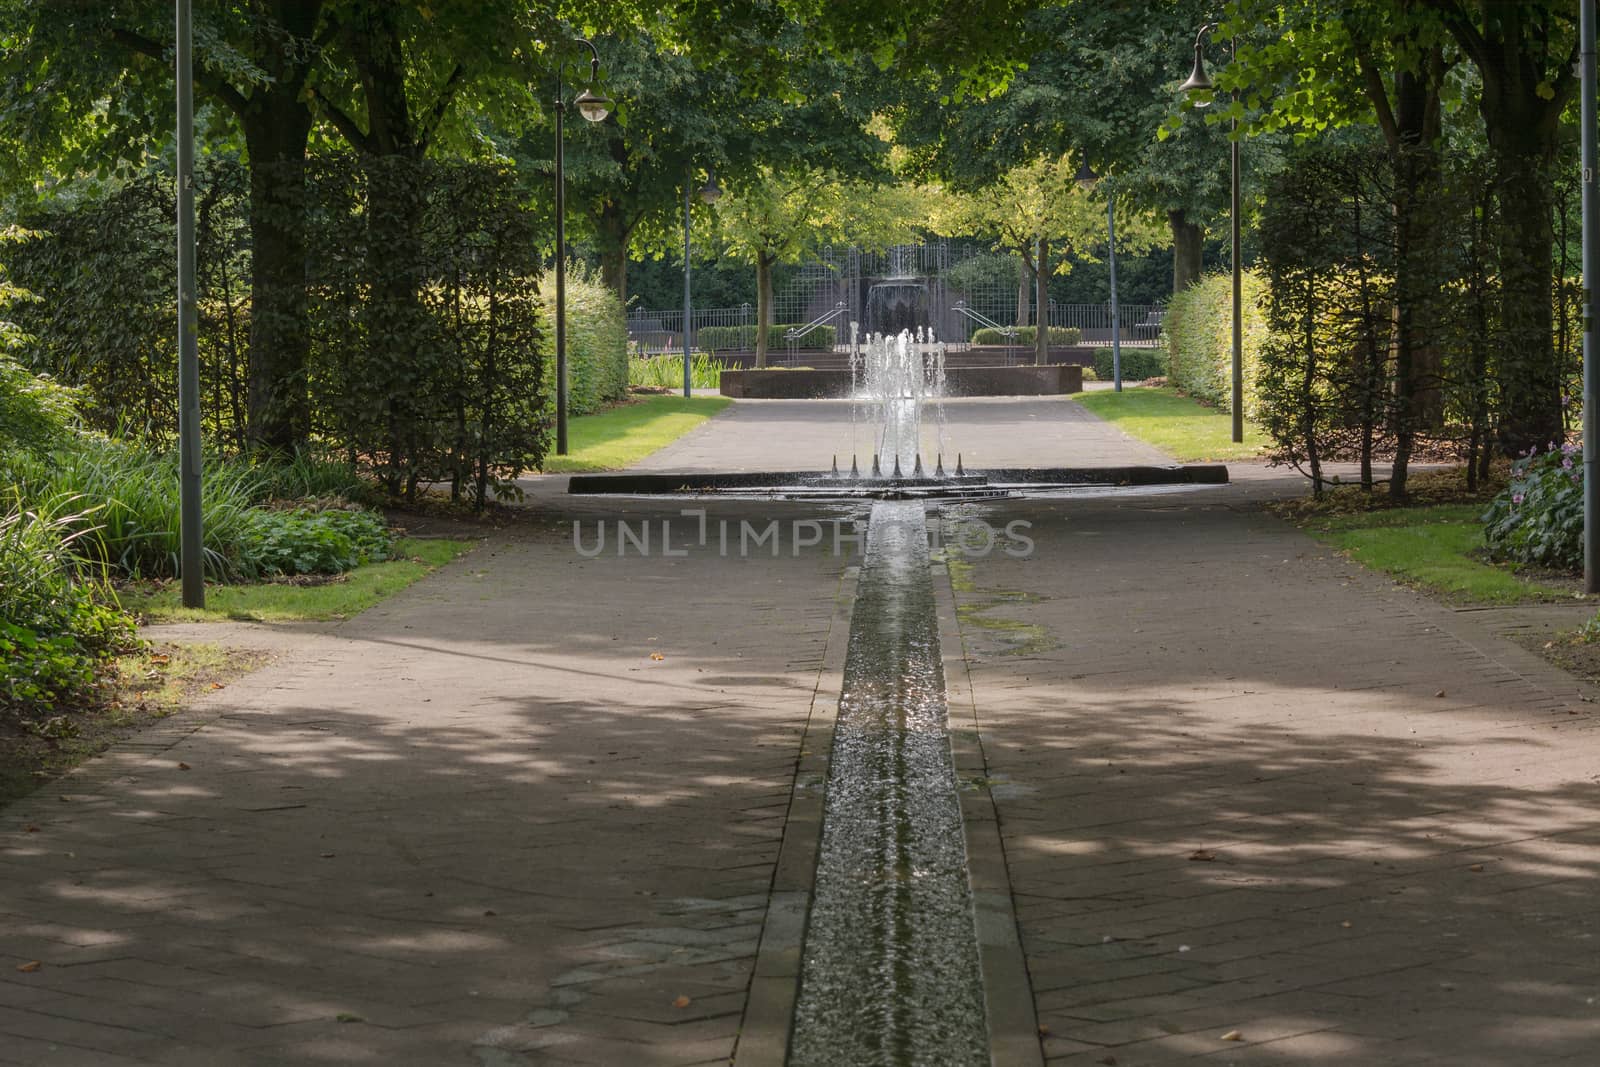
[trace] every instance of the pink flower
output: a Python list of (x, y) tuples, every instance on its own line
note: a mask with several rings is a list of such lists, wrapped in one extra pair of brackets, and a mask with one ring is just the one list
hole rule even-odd
[(1569, 454), (1568, 456), (1563, 459), (1562, 464), (1563, 468), (1569, 470), (1573, 468), (1573, 461)]
[(1512, 499), (1513, 506), (1520, 506), (1524, 500), (1524, 494), (1519, 492), (1513, 494)]

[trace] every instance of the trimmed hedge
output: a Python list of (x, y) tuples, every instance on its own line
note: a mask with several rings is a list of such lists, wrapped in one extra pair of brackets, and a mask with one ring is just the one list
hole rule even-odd
[[(1124, 381), (1143, 381), (1150, 378), (1163, 376), (1167, 374), (1165, 349), (1123, 347), (1121, 351), (1121, 372)], [(1111, 381), (1115, 379), (1114, 356), (1113, 348), (1097, 348), (1094, 354), (1094, 368), (1096, 380)]]
[[(999, 345), (1014, 344), (1031, 347), (1036, 343), (1037, 333), (1037, 326), (1022, 326), (1015, 328), (1015, 341), (1010, 341), (1002, 330), (988, 327), (978, 329), (972, 334), (971, 343), (977, 345)], [(1081, 342), (1081, 329), (1074, 327), (1051, 327), (1049, 331), (1049, 343), (1053, 345), (1075, 345)]]
[[(755, 349), (756, 329), (754, 325), (741, 326), (708, 326), (695, 330), (695, 347), (714, 353), (718, 351), (749, 351)], [(833, 348), (836, 343), (836, 328), (825, 325), (813, 329), (802, 341), (802, 347), (808, 350)], [(768, 350), (786, 349), (788, 344), (785, 334), (790, 329), (805, 325), (804, 323), (772, 325), (768, 327)]]
[[(1231, 328), (1231, 276), (1226, 273), (1213, 273), (1172, 298), (1163, 321), (1163, 341), (1168, 354), (1168, 383), (1196, 398), (1231, 412), (1232, 333)], [(1269, 334), (1264, 309), (1268, 293), (1266, 281), (1254, 272), (1246, 271), (1242, 277), (1243, 328), (1242, 347), (1244, 408), (1246, 416), (1253, 419), (1259, 415), (1258, 373), (1261, 349)]]
[[(566, 347), (568, 370), (568, 410), (570, 415), (586, 415), (625, 396), (629, 382), (628, 337), (623, 306), (615, 292), (600, 281), (595, 273), (578, 264), (569, 264), (566, 282)], [(554, 284), (541, 285), (541, 296), (552, 345), (546, 365), (550, 403), (554, 405)]]

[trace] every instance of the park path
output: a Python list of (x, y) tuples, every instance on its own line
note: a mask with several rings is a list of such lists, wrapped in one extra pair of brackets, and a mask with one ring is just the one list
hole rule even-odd
[[(565, 499), (539, 486), (526, 525), (495, 533), (474, 553), (359, 618), (332, 628), (273, 628), (277, 661), (0, 814), (0, 1061), (31, 1064), (725, 1064), (734, 1048), (770, 920), (781, 848), (826, 762), (800, 745), (838, 665), (848, 558), (818, 546), (724, 557), (715, 547), (718, 521), (852, 516), (821, 505), (721, 501), (710, 506), (711, 540), (682, 556), (615, 554), (615, 520), (671, 519), (680, 542), (689, 522), (665, 502)], [(973, 855), (974, 883), (1009, 885), (1045, 1058), (1056, 1064), (1527, 1064), (1596, 1062), (1600, 1022), (1594, 898), (1600, 867), (1600, 741), (1587, 690), (1501, 637), (1475, 613), (1446, 610), (1338, 559), (1257, 506), (1294, 485), (1253, 470), (1235, 486), (1142, 496), (1000, 502), (944, 508), (943, 520), (1031, 521), (1034, 554), (957, 561), (943, 581), (958, 610), (944, 652), (954, 702), (958, 763), (968, 815), (990, 804), (1004, 848)], [(974, 464), (1150, 462), (1153, 456), (1070, 401), (963, 403)], [(752, 467), (815, 466), (798, 426), (825, 442), (839, 417), (743, 402), (652, 462), (657, 470), (736, 447)], [(585, 560), (572, 545), (571, 520), (612, 522), (607, 554)]]
[[(849, 469), (852, 449), (857, 453), (863, 471), (870, 467), (872, 436), (866, 426), (867, 413), (863, 406), (852, 423), (852, 402), (845, 400), (759, 400), (739, 402), (641, 463), (636, 469), (654, 471), (759, 471), (828, 470), (835, 455), (844, 471)], [(1095, 466), (1119, 464), (1167, 464), (1173, 461), (1155, 448), (1135, 440), (1088, 412), (1071, 397), (959, 398), (943, 401), (949, 452), (945, 455), (946, 468), (953, 470), (957, 451), (968, 468)], [(924, 460), (932, 463), (937, 436), (932, 408), (925, 411), (923, 438), (930, 444)]]
[[(1589, 688), (1498, 634), (1477, 612), (1450, 610), (1365, 571), (1247, 503), (1239, 486), (1157, 499), (1003, 502), (982, 511), (992, 521), (1031, 520), (1038, 550), (1025, 560), (998, 553), (957, 570), (955, 590), (973, 702), (1048, 1063), (1147, 1067), (1176, 1063), (1521, 1065), (1600, 1062), (1600, 911), (1600, 724)], [(1524, 626), (1536, 611), (1507, 614)]]
[[(275, 632), (279, 660), (0, 814), (0, 1062), (31, 1064), (726, 1064), (737, 1035), (803, 728), (832, 622), (840, 563), (816, 551), (726, 562), (715, 555), (579, 558), (564, 521), (499, 535), (452, 566), (352, 621), (300, 642)], [(636, 532), (651, 508), (629, 510)]]

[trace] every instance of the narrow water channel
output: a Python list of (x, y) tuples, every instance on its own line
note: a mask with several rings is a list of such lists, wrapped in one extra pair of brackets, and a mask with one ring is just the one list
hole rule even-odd
[(819, 863), (804, 945), (804, 960), (789, 1061), (794, 1067), (977, 1065), (989, 1062), (980, 969), (961, 818), (948, 736), (946, 701), (923, 507), (920, 503), (885, 501), (874, 505), (853, 614), (826, 794)]

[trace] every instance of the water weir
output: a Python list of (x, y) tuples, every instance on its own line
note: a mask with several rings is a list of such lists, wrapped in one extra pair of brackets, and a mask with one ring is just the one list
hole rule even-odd
[(826, 795), (822, 837), (789, 1060), (796, 1067), (832, 1065), (980, 1065), (989, 1061), (981, 974), (961, 817), (948, 736), (946, 700), (923, 506), (915, 501), (881, 501), (874, 504), (853, 613)]

